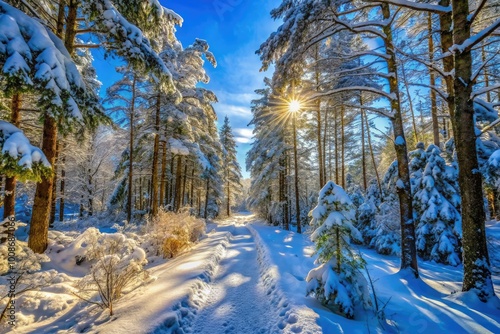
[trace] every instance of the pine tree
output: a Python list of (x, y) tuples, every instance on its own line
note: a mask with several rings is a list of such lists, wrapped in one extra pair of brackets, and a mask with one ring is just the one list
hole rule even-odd
[(310, 225), (315, 229), (310, 238), (316, 243), (319, 266), (308, 273), (307, 278), (307, 294), (313, 294), (323, 304), (344, 315), (348, 318), (353, 318), (355, 314), (355, 306), (361, 304), (365, 307), (370, 307), (371, 301), (368, 290), (368, 282), (360, 271), (365, 262), (350, 248), (350, 240), (362, 241), (361, 233), (355, 228), (355, 208), (350, 198), (342, 188), (329, 181), (319, 193), (318, 204), (311, 212), (312, 219)]
[(228, 118), (226, 115), (223, 125), (220, 130), (219, 136), (223, 151), (222, 158), (222, 164), (221, 169), (224, 193), (225, 194), (226, 210), (226, 215), (231, 216), (231, 206), (234, 205), (234, 198), (239, 195), (242, 187), (241, 182), (241, 168), (237, 161), (237, 157), (236, 144)]
[(434, 145), (430, 145), (422, 155), (422, 142), (411, 164), (413, 185), (415, 214), (416, 218), (416, 238), (417, 251), (422, 258), (455, 266), (461, 264), (461, 247), (460, 240), (462, 231), (460, 209), (460, 197), (457, 184), (458, 171), (452, 166), (448, 166), (440, 155), (440, 149)]

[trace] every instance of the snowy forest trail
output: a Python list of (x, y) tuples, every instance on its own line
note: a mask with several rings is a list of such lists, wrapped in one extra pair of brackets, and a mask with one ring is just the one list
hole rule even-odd
[(220, 262), (213, 281), (209, 285), (210, 291), (203, 306), (201, 305), (198, 313), (195, 317), (190, 329), (190, 333), (271, 333), (274, 324), (270, 302), (266, 294), (266, 287), (260, 282), (258, 255), (254, 238), (245, 224), (247, 216), (236, 216), (232, 219), (226, 221), (217, 229), (226, 230), (232, 234), (227, 247), (225, 256)]

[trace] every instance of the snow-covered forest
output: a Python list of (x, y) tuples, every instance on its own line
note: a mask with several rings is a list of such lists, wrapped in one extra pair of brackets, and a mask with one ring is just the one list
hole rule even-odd
[[(365, 1), (275, 0), (271, 12), (261, 14), (270, 29), (256, 39), (243, 28), (247, 43), (255, 43), (256, 72), (265, 72), (254, 91), (239, 92), (248, 100), (245, 128), (239, 128), (241, 117), (217, 105), (249, 80), (244, 74), (251, 65), (237, 58), (232, 82), (225, 82), (215, 68), (225, 66), (231, 55), (204, 37), (224, 22), (224, 13), (240, 13), (235, 21), (258, 20), (243, 1), (215, 1), (211, 5), (219, 20), (216, 25), (203, 24), (194, 3), (184, 17), (175, 0), (0, 0), (0, 215), (0, 333), (374, 333), (500, 333), (500, 51), (500, 4), (493, 0), (397, 0)], [(201, 36), (187, 41), (181, 29), (191, 21), (196, 23), (188, 35)], [(253, 133), (249, 143), (238, 136), (247, 129)], [(264, 11), (255, 3), (251, 10)]]

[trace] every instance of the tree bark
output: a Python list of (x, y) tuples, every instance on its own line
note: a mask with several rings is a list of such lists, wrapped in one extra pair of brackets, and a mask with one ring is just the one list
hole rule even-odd
[[(151, 205), (152, 209), (151, 212), (154, 217), (158, 214), (158, 164), (159, 156), (160, 122), (161, 100), (161, 96), (158, 92), (156, 103), (155, 124), (155, 134), (153, 151), (152, 174), (151, 185), (152, 189), (151, 194)], [(162, 178), (163, 181), (163, 175)]]
[(380, 177), (378, 171), (374, 153), (371, 138), (371, 134), (369, 122), (368, 118), (365, 111), (363, 109), (362, 111), (362, 117), (364, 118), (367, 129), (367, 134), (368, 144), (370, 149), (370, 153), (372, 162), (376, 177), (379, 192), (382, 196), (382, 189)]
[(292, 116), (293, 130), (294, 161), (295, 187), (295, 203), (297, 223), (297, 233), (301, 233), (301, 224), (299, 198), (299, 191), (298, 168), (298, 160), (297, 139), (296, 118), (296, 114), (295, 112)]
[(365, 138), (365, 124), (363, 115), (364, 113), (363, 104), (362, 93), (360, 93), (359, 100), (361, 108), (361, 113), (360, 117), (361, 121), (361, 133), (362, 155), (362, 164), (363, 184), (364, 190), (366, 193), (367, 187), (367, 174), (366, 161), (366, 157)]
[(335, 182), (338, 186), (340, 177), (339, 172), (339, 163), (338, 134), (338, 118), (337, 109), (334, 116), (334, 127), (335, 147)]
[[(455, 74), (454, 79), (454, 111), (451, 118), (454, 132), (456, 149), (459, 167), (459, 185), (461, 190), (462, 204), (463, 248), (464, 274), (462, 291), (474, 290), (481, 301), (485, 302), (495, 295), (491, 279), (490, 265), (485, 230), (485, 223), (486, 219), (483, 200), (482, 177), (478, 170), (478, 165), (474, 119), (474, 110), (471, 96), (473, 84), (471, 80), (472, 72), (472, 56), (470, 51), (465, 50), (464, 52), (455, 52), (454, 57)], [(470, 23), (467, 18), (469, 14), (469, 6), (467, 0), (452, 0), (453, 20), (453, 43), (461, 46), (470, 36)]]
[(341, 184), (343, 189), (345, 189), (346, 183), (345, 162), (345, 119), (344, 121), (345, 113), (345, 107), (342, 103), (341, 110), (341, 161)]
[(176, 169), (175, 187), (174, 202), (174, 211), (177, 213), (180, 207), (181, 187), (182, 166), (182, 157), (183, 156), (179, 155), (177, 156)]
[(167, 157), (167, 145), (166, 141), (165, 141), (162, 146), (162, 151), (161, 170), (160, 193), (160, 197), (159, 201), (161, 206), (165, 206), (165, 197), (167, 188), (166, 181), (166, 177)]
[[(46, 250), (48, 243), (48, 229), (50, 214), (50, 206), (53, 187), (53, 179), (50, 175), (49, 177), (43, 177), (41, 182), (37, 184), (30, 226), (28, 246), (36, 253), (42, 253)], [(55, 162), (57, 135), (57, 125), (55, 119), (46, 114), (44, 121), (43, 133), (42, 150), (51, 165), (53, 166)]]
[(55, 161), (53, 167), (53, 187), (51, 199), (51, 207), (50, 212), (49, 227), (51, 227), (52, 228), (56, 218), (56, 212), (57, 192), (58, 168), (59, 152), (60, 150), (59, 145), (59, 141), (57, 141), (56, 146), (56, 152), (54, 160)]
[[(15, 176), (10, 177), (6, 177), (5, 181), (4, 200), (4, 209), (3, 218), (5, 219), (11, 216), (15, 216), (15, 207), (16, 191), (16, 187), (17, 181)], [(11, 116), (10, 120), (13, 125), (19, 127), (21, 117), (20, 112), (22, 104), (22, 98), (21, 94), (14, 94), (11, 99)]]
[(409, 85), (407, 80), (405, 68), (403, 62), (401, 65), (401, 71), (403, 78), (403, 82), (406, 90), (409, 106), (411, 116), (412, 120), (412, 123), (414, 134), (415, 145), (419, 142), (418, 137), (418, 132), (415, 117), (413, 102), (410, 95)]
[(131, 223), (133, 206), (132, 200), (133, 192), (133, 166), (134, 158), (133, 160), (134, 150), (134, 133), (135, 111), (136, 87), (136, 78), (133, 74), (132, 85), (132, 95), (130, 108), (129, 121), (130, 122), (129, 127), (130, 127), (129, 132), (129, 165), (128, 186), (127, 209), (127, 222)]
[[(60, 188), (59, 210), (59, 220), (61, 223), (64, 219), (65, 197), (64, 199), (65, 193), (65, 179), (66, 173), (65, 168), (66, 156), (63, 152), (61, 159), (61, 163)], [(62, 151), (64, 151), (66, 146), (63, 142)]]
[[(438, 147), (440, 146), (439, 129), (438, 111), (437, 108), (436, 92), (432, 89), (430, 89), (431, 111), (432, 120), (433, 136), (433, 140), (434, 144)], [(427, 21), (428, 25), (428, 29), (429, 35), (428, 42), (429, 62), (433, 64), (434, 58), (434, 46), (432, 30), (432, 13), (429, 12)], [(435, 74), (433, 70), (429, 68), (430, 76), (430, 86), (435, 87), (436, 85)]]
[(209, 177), (207, 177), (206, 186), (205, 203), (204, 214), (204, 218), (207, 219), (208, 215), (208, 209), (209, 195), (210, 185), (210, 181)]
[[(395, 113), (392, 122), (395, 140), (395, 147), (398, 164), (398, 177), (401, 185), (398, 189), (398, 194), (400, 205), (401, 233), (401, 270), (411, 269), (415, 277), (418, 277), (418, 267), (416, 254), (415, 235), (415, 230), (413, 218), (412, 198), (411, 193), (407, 149), (399, 97), (400, 97), (398, 84), (396, 56), (394, 51), (391, 22), (382, 28), (386, 36), (384, 40), (386, 52), (388, 56), (387, 64), (389, 73), (393, 74), (389, 79), (390, 92), (394, 97), (391, 101), (391, 109)], [(390, 8), (388, 4), (382, 4), (381, 7), (384, 19), (387, 20), (391, 17), (390, 12)]]

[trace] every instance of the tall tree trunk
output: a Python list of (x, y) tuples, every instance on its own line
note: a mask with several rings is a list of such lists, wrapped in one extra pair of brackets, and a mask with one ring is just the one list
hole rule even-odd
[(190, 207), (193, 208), (194, 200), (194, 194), (195, 172), (195, 162), (193, 162), (192, 167), (190, 185)]
[(411, 116), (412, 120), (412, 123), (414, 134), (415, 145), (419, 142), (418, 137), (418, 132), (416, 123), (414, 110), (413, 103), (412, 99), (410, 95), (409, 85), (407, 80), (405, 67), (403, 62), (401, 65), (401, 71), (403, 78), (403, 82), (406, 90), (409, 106)]
[(209, 177), (207, 177), (206, 184), (205, 205), (204, 212), (204, 218), (207, 219), (208, 217), (208, 209), (209, 195), (210, 185), (210, 181)]
[[(462, 291), (474, 290), (481, 301), (485, 302), (495, 295), (491, 279), (490, 265), (485, 230), (485, 213), (483, 199), (482, 179), (481, 174), (477, 172), (479, 168), (477, 157), (473, 102), (471, 98), (473, 84), (471, 80), (472, 72), (472, 56), (470, 51), (466, 50), (462, 52), (455, 52), (454, 57), (455, 72), (454, 83), (455, 108), (451, 118), (453, 126), (459, 169), (459, 184), (461, 191), (462, 203), (463, 248), (464, 274)], [(470, 37), (469, 6), (467, 0), (452, 0), (453, 20), (453, 44), (461, 45)]]
[(229, 173), (229, 169), (228, 167), (226, 178), (227, 176), (227, 181), (226, 185), (227, 189), (227, 205), (226, 209), (227, 213), (227, 216), (230, 217), (230, 190)]
[(382, 196), (382, 189), (380, 177), (378, 171), (374, 153), (371, 138), (371, 134), (369, 122), (368, 118), (365, 111), (363, 109), (362, 111), (362, 115), (365, 121), (366, 126), (367, 130), (367, 134), (368, 144), (370, 149), (370, 153), (372, 162), (376, 177), (379, 192)]
[[(4, 209), (3, 218), (5, 219), (10, 216), (15, 216), (15, 207), (16, 189), (16, 185), (17, 181), (15, 176), (10, 177), (6, 177), (5, 181), (4, 200)], [(20, 112), (22, 104), (22, 98), (21, 94), (14, 94), (11, 99), (11, 116), (10, 120), (13, 125), (19, 127), (21, 117)]]
[(336, 109), (334, 117), (334, 127), (335, 147), (335, 182), (338, 186), (340, 177), (339, 172), (339, 151), (338, 146), (339, 148), (338, 141), (338, 114)]
[(57, 195), (58, 165), (60, 147), (59, 146), (59, 139), (56, 144), (56, 152), (55, 159), (54, 157), (55, 162), (53, 166), (53, 187), (51, 201), (50, 217), (49, 222), (49, 227), (51, 227), (52, 228), (56, 218), (56, 209)]
[[(488, 68), (486, 65), (483, 70), (484, 72), (484, 87), (488, 87), (490, 86), (489, 81), (489, 77)], [(484, 41), (481, 47), (481, 51), (482, 61), (484, 65), (487, 62), (485, 46), (485, 45)], [(487, 91), (486, 96), (487, 102), (491, 103), (492, 99), (491, 98), (491, 91)]]
[[(321, 101), (319, 98), (316, 102), (317, 134), (318, 157), (319, 171), (319, 189), (321, 189), (326, 182), (325, 177), (325, 168), (323, 150), (321, 128), (322, 130), (321, 109)], [(319, 92), (321, 83), (320, 78), (321, 72), (319, 68), (318, 63), (320, 59), (319, 50), (319, 46), (316, 46), (315, 51), (315, 58), (316, 62), (315, 71), (315, 82), (316, 86), (315, 88), (317, 92)]]
[[(48, 229), (50, 214), (50, 206), (53, 187), (53, 179), (50, 175), (49, 177), (43, 177), (41, 182), (37, 184), (30, 226), (28, 246), (36, 253), (42, 253), (46, 250), (48, 242)], [(42, 150), (51, 165), (54, 166), (55, 162), (57, 137), (57, 124), (55, 119), (49, 115), (45, 115), (43, 133)]]
[[(430, 89), (431, 111), (432, 120), (433, 136), (433, 140), (434, 144), (438, 147), (440, 146), (439, 129), (439, 125), (438, 114), (437, 106), (436, 93), (434, 89)], [(429, 36), (428, 41), (429, 62), (433, 64), (434, 58), (434, 46), (432, 24), (432, 13), (429, 12), (427, 20)], [(432, 69), (429, 69), (430, 75), (430, 87), (436, 87), (435, 73)]]
[[(387, 62), (389, 73), (393, 74), (389, 79), (390, 92), (395, 98), (391, 100), (391, 109), (395, 113), (392, 122), (395, 140), (395, 147), (398, 164), (398, 176), (402, 187), (398, 187), (398, 194), (400, 205), (401, 231), (401, 270), (411, 269), (415, 277), (418, 277), (418, 268), (416, 252), (415, 235), (415, 228), (413, 218), (412, 198), (411, 193), (407, 149), (400, 103), (399, 98), (399, 89), (398, 85), (396, 56), (394, 51), (391, 22), (382, 28), (386, 36), (384, 40), (386, 52), (389, 56)], [(391, 17), (390, 12), (390, 8), (388, 4), (382, 4), (381, 7), (384, 19), (387, 20)]]
[(187, 175), (188, 169), (188, 165), (187, 160), (184, 165), (184, 169), (182, 185), (181, 197), (180, 204), (181, 209), (185, 204), (186, 191)]
[[(444, 13), (439, 15), (440, 25), (440, 30), (441, 52), (444, 53), (448, 51), (452, 47), (453, 43), (453, 22), (451, 13)], [(453, 113), (454, 107), (454, 88), (453, 80), (452, 76), (446, 76), (444, 79), (448, 96), (447, 101), (449, 114)], [(451, 56), (442, 58), (444, 72), (448, 73), (452, 73), (454, 69), (453, 57)], [(439, 5), (446, 7), (451, 6), (451, 0), (440, 0)]]
[(301, 233), (301, 220), (300, 215), (299, 194), (299, 190), (298, 167), (298, 159), (297, 140), (296, 117), (296, 113), (295, 113), (292, 118), (293, 128), (294, 163), (294, 176), (295, 185), (294, 183), (295, 189), (295, 203), (297, 223), (297, 233)]
[[(324, 172), (323, 170), (324, 184), (320, 185), (320, 189), (326, 184), (327, 178), (326, 158), (327, 156), (326, 148), (327, 144), (327, 140), (329, 133), (329, 107), (328, 107), (326, 108), (325, 109), (324, 125), (323, 136), (323, 164)], [(328, 157), (329, 165), (328, 163), (329, 173), (330, 171), (329, 179), (333, 178), (332, 177), (332, 173), (331, 172), (332, 168), (331, 163), (331, 145), (329, 140), (328, 146), (329, 150)]]
[(182, 166), (182, 157), (183, 156), (179, 155), (177, 156), (176, 169), (175, 187), (174, 202), (174, 211), (177, 213), (180, 207), (181, 193), (181, 186)]
[[(152, 173), (152, 177), (151, 184), (152, 190), (151, 194), (152, 208), (151, 212), (153, 216), (156, 216), (158, 212), (158, 162), (159, 158), (160, 132), (160, 122), (161, 100), (161, 96), (158, 92), (156, 103), (155, 124), (155, 134), (153, 152)], [(163, 181), (163, 175), (162, 178)]]
[(341, 182), (342, 188), (346, 189), (345, 188), (346, 184), (345, 160), (345, 118), (344, 120), (345, 114), (345, 108), (344, 104), (342, 104), (341, 109), (341, 159)]
[[(59, 220), (61, 223), (64, 219), (65, 199), (65, 181), (66, 173), (65, 169), (66, 155), (63, 153), (61, 157), (61, 161), (60, 165), (61, 169), (60, 180), (60, 188), (59, 209)], [(64, 152), (66, 147), (65, 143), (63, 141), (62, 146), (62, 150), (60, 151)]]
[(361, 132), (362, 154), (362, 166), (363, 182), (364, 190), (366, 193), (367, 187), (367, 174), (366, 161), (365, 134), (365, 124), (363, 115), (364, 113), (363, 104), (362, 93), (360, 93), (359, 100), (361, 108), (361, 113), (360, 117), (361, 121)]
[(162, 154), (161, 167), (160, 188), (160, 197), (159, 201), (161, 206), (165, 205), (165, 196), (167, 188), (166, 181), (166, 177), (167, 157), (167, 145), (166, 141), (165, 141), (162, 146)]
[(132, 95), (130, 108), (129, 121), (130, 122), (129, 127), (129, 163), (128, 186), (127, 209), (127, 220), (130, 224), (132, 217), (133, 205), (132, 201), (133, 183), (133, 174), (134, 152), (134, 133), (135, 111), (136, 87), (136, 77), (137, 76), (133, 75), (132, 86)]

